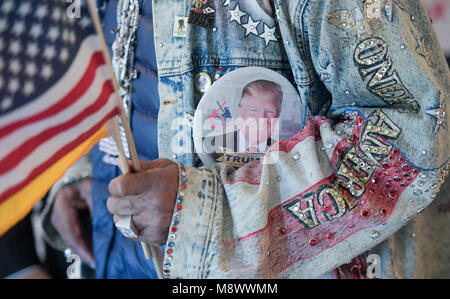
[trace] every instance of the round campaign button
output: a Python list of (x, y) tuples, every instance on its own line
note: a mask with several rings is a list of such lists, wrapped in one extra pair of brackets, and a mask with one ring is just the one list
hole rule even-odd
[(273, 147), (281, 140), (289, 138), (299, 132), (302, 128), (304, 120), (304, 110), (297, 91), (293, 85), (282, 75), (270, 69), (258, 67), (246, 67), (228, 73), (214, 83), (203, 96), (195, 112), (194, 119), (193, 134), (195, 149), (201, 160), (209, 167), (219, 162), (238, 167), (254, 161), (260, 161), (268, 149)]
[(207, 91), (210, 87), (212, 83), (210, 76), (206, 73), (205, 72), (201, 72), (197, 74), (194, 79), (194, 83), (197, 90), (203, 93)]

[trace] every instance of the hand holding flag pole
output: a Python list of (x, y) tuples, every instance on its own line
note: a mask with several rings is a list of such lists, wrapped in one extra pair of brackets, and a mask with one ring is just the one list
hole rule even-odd
[[(87, 0), (88, 6), (95, 28), (103, 46), (103, 50), (107, 66), (112, 75), (112, 79), (115, 91), (115, 96), (117, 100), (117, 105), (120, 111), (119, 116), (124, 129), (134, 171), (139, 172), (141, 169), (134, 141), (129, 123), (125, 113), (119, 93), (119, 87), (112, 67), (110, 54), (106, 42), (101, 24), (96, 10), (96, 6), (93, 0)], [(119, 166), (124, 175), (131, 172), (128, 164), (123, 146), (119, 128), (118, 118), (113, 118), (107, 122), (106, 126), (109, 133), (116, 143), (119, 155)], [(153, 258), (155, 269), (160, 279), (163, 277), (161, 268), (163, 259), (161, 248), (150, 246), (144, 242), (141, 242), (142, 247), (146, 258), (148, 259)], [(126, 222), (131, 223), (130, 219), (126, 220)]]

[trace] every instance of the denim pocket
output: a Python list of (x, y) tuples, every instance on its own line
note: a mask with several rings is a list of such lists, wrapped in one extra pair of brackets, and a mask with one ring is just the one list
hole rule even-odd
[(186, 36), (182, 37), (174, 35), (175, 22), (180, 17), (188, 16), (190, 7), (184, 3), (185, 8), (172, 8), (166, 12), (165, 8), (167, 4), (159, 3), (156, 19), (162, 18), (158, 13), (164, 14), (164, 23), (172, 24), (173, 26), (160, 27), (155, 19), (155, 25), (158, 33), (156, 45), (158, 54), (158, 69), (161, 76), (178, 74), (208, 66), (221, 67), (233, 67), (256, 66), (274, 69), (281, 69), (289, 67), (289, 62), (281, 38), (275, 16), (269, 6), (259, 4), (255, 1), (243, 1), (239, 0), (227, 4), (220, 1), (210, 1), (214, 10), (214, 24), (212, 28), (206, 28), (192, 24), (186, 24)]

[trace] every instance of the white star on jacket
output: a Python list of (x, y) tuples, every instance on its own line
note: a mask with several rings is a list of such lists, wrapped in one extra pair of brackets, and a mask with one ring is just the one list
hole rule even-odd
[(438, 108), (430, 109), (426, 110), (426, 113), (431, 116), (435, 118), (436, 118), (436, 124), (434, 132), (435, 135), (438, 132), (441, 127), (445, 128), (447, 127), (446, 122), (446, 103), (442, 96), (442, 93), (440, 93), (440, 104)]
[(230, 22), (236, 21), (239, 24), (241, 24), (241, 17), (245, 16), (246, 14), (246, 13), (240, 10), (239, 4), (237, 4), (234, 10), (230, 10), (230, 16), (231, 14)]
[(255, 23), (249, 14), (248, 22), (247, 23), (242, 25), (246, 30), (245, 36), (247, 36), (252, 33), (256, 35), (258, 35), (258, 32), (256, 27), (259, 25), (260, 21), (256, 22)]
[(264, 25), (264, 33), (261, 34), (260, 37), (265, 39), (266, 45), (271, 41), (277, 42), (277, 38), (275, 36), (275, 29), (277, 28), (273, 27), (271, 28), (265, 24)]

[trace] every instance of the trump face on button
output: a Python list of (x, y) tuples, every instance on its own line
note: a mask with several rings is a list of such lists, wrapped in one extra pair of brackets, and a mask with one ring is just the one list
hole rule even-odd
[[(267, 149), (273, 142), (271, 136), (274, 131), (280, 115), (283, 97), (282, 89), (280, 85), (272, 81), (266, 80), (256, 80), (246, 85), (242, 92), (242, 97), (238, 107), (238, 117), (243, 120), (244, 127), (239, 128), (239, 135), (245, 138), (245, 152), (260, 152)], [(241, 146), (240, 150), (243, 150)]]

